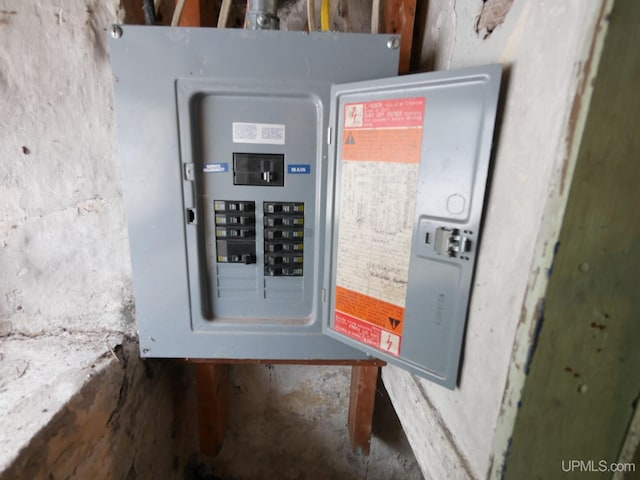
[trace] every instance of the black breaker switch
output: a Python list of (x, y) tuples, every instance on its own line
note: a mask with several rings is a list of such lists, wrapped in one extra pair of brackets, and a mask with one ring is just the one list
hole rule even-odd
[(255, 242), (249, 241), (216, 240), (217, 252), (217, 261), (221, 263), (236, 263), (251, 264), (256, 263), (255, 248)]
[(234, 185), (240, 185), (263, 186), (284, 186), (284, 154), (279, 154), (233, 153), (234, 177)]
[(214, 200), (216, 248), (216, 259), (218, 263), (256, 264), (255, 217), (255, 202)]
[(298, 202), (264, 202), (263, 208), (264, 212), (264, 249), (265, 253), (264, 260), (264, 276), (303, 276), (304, 244), (304, 203)]

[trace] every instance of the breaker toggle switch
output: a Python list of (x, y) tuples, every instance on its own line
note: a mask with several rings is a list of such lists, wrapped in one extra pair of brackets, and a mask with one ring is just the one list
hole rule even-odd
[(254, 216), (250, 215), (233, 215), (217, 214), (215, 217), (215, 221), (216, 225), (249, 225), (253, 224), (254, 220)]
[(218, 239), (216, 243), (217, 249), (217, 261), (220, 263), (231, 263), (252, 264), (256, 263), (255, 244), (253, 241), (245, 241), (222, 239)]
[(217, 212), (232, 211), (249, 212), (253, 212), (255, 209), (255, 203), (250, 201), (242, 202), (244, 201), (234, 201), (214, 200), (214, 210)]
[(297, 202), (264, 202), (264, 210), (265, 214), (283, 213), (286, 214), (300, 214), (304, 213), (304, 204)]
[(303, 269), (300, 267), (296, 267), (292, 268), (288, 267), (278, 267), (266, 266), (264, 272), (265, 276), (303, 276)]
[(304, 218), (300, 216), (285, 216), (281, 217), (269, 216), (265, 216), (264, 223), (266, 227), (287, 226), (300, 226), (304, 225)]
[(231, 237), (240, 238), (248, 238), (254, 236), (254, 232), (252, 229), (244, 228), (216, 228), (215, 234), (217, 238)]
[(301, 242), (286, 242), (282, 243), (270, 242), (265, 242), (265, 251), (271, 253), (280, 251), (287, 252), (300, 252), (304, 250), (304, 244)]
[(234, 185), (263, 186), (284, 186), (284, 154), (239, 153), (233, 153), (234, 177)]

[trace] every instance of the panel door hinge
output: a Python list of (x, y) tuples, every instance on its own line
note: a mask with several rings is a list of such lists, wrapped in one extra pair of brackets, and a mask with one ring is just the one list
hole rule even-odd
[(327, 129), (327, 144), (330, 145), (332, 144), (332, 129), (333, 128), (329, 127)]

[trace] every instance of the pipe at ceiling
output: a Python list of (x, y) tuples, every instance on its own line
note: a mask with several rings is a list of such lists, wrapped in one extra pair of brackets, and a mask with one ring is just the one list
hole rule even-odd
[(279, 29), (279, 20), (277, 14), (278, 0), (248, 0), (245, 21), (245, 28), (258, 30), (265, 29), (275, 30)]

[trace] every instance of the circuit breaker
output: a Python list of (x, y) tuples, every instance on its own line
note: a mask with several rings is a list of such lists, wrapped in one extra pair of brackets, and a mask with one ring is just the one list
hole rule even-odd
[(110, 42), (123, 181), (134, 277), (134, 288), (141, 353), (144, 357), (319, 360), (381, 358), (451, 388), (455, 386), (476, 254), (501, 70), (497, 65), (457, 71), (396, 77), (399, 52), (392, 36), (383, 35), (121, 26), (121, 35)]

